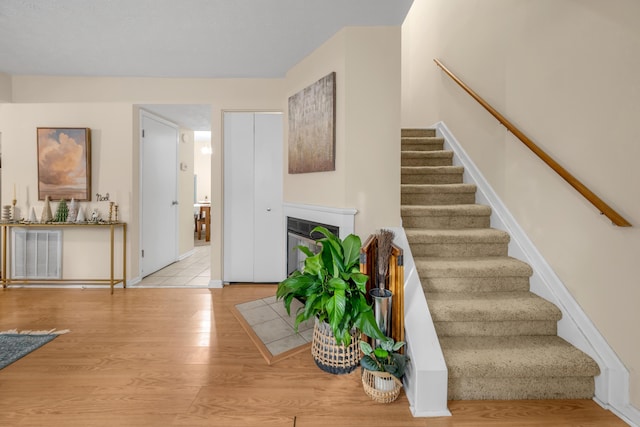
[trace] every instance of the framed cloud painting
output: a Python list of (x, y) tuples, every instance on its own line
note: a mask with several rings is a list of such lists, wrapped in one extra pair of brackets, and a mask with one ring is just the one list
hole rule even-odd
[(91, 183), (90, 128), (37, 128), (38, 183), (38, 199), (43, 201), (47, 195), (51, 200), (72, 199), (86, 201), (91, 200)]

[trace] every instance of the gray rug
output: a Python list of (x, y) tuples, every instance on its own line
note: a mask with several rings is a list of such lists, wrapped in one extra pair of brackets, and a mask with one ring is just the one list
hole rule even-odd
[(19, 359), (56, 338), (60, 334), (67, 331), (47, 331), (19, 333), (16, 331), (7, 331), (0, 334), (0, 370)]

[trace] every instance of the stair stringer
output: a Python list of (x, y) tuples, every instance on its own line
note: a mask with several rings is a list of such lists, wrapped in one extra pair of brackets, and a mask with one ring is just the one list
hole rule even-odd
[(406, 351), (410, 359), (403, 380), (405, 392), (410, 404), (410, 409), (414, 417), (431, 417), (450, 416), (451, 414), (447, 407), (448, 372), (444, 358), (413, 258), (406, 235), (403, 227), (385, 227), (394, 232), (394, 244), (403, 250), (404, 280), (404, 306)]
[(640, 425), (640, 412), (629, 403), (629, 373), (627, 369), (570, 293), (564, 284), (531, 241), (446, 125), (441, 121), (429, 127), (436, 129), (437, 136), (445, 138), (444, 147), (454, 152), (453, 164), (464, 167), (463, 182), (476, 184), (477, 188), (476, 197), (477, 203), (492, 206), (491, 227), (510, 233), (509, 255), (527, 263), (532, 267), (534, 272), (530, 279), (530, 291), (554, 304), (562, 311), (563, 317), (558, 323), (558, 335), (593, 358), (600, 367), (601, 374), (595, 377), (595, 401), (599, 404), (633, 425)]

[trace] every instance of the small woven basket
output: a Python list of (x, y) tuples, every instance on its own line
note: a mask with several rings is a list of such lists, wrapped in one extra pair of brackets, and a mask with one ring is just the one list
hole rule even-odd
[(347, 346), (337, 344), (331, 328), (328, 323), (319, 321), (316, 319), (315, 323), (311, 350), (315, 363), (320, 369), (333, 374), (346, 374), (355, 370), (359, 365), (361, 355), (358, 344), (359, 335), (356, 330), (352, 331), (351, 336), (351, 343)]
[(390, 403), (394, 401), (398, 398), (402, 386), (402, 382), (394, 376), (387, 372), (373, 371), (362, 369), (362, 382), (365, 393), (373, 400), (379, 403)]

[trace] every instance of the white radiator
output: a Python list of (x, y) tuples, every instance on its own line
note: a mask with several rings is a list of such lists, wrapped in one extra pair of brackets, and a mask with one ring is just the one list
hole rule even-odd
[(27, 230), (14, 228), (12, 235), (12, 278), (17, 279), (61, 279), (61, 254), (62, 230)]

